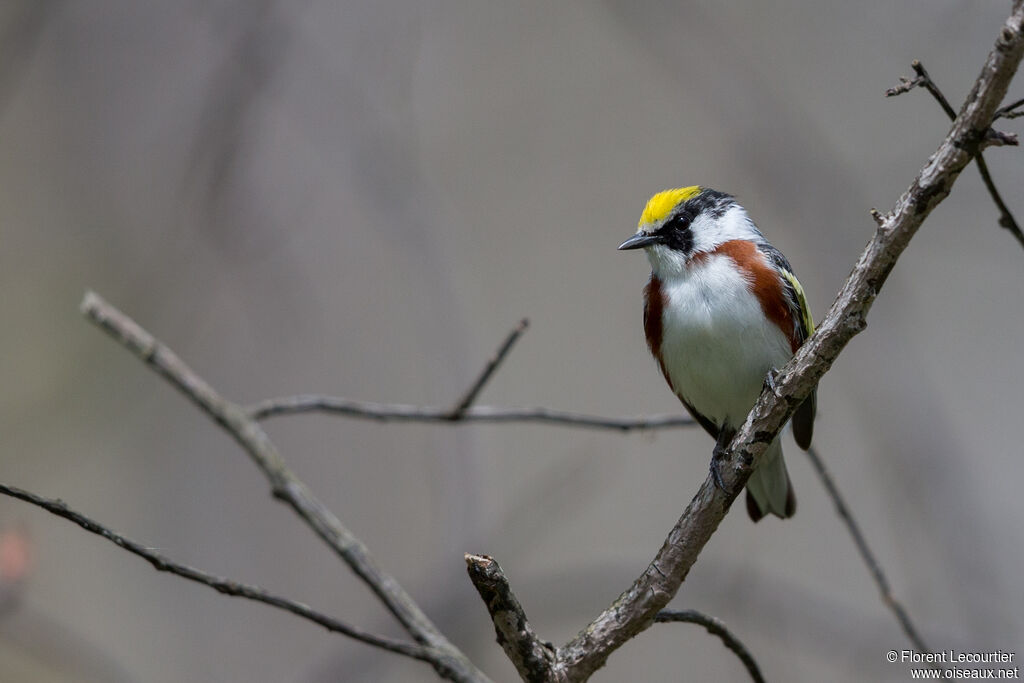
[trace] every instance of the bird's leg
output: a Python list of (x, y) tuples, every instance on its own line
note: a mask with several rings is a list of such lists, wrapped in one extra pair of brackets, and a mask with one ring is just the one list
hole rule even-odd
[(713, 452), (713, 456), (711, 460), (709, 468), (717, 487), (725, 493), (730, 493), (726, 487), (720, 471), (721, 466), (726, 454), (726, 450), (734, 435), (735, 431), (723, 427), (719, 432)]

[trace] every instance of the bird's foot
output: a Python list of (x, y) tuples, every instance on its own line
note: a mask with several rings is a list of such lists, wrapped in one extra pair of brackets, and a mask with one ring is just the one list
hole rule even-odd
[(736, 430), (727, 426), (723, 426), (719, 431), (713, 451), (713, 453), (709, 468), (715, 484), (718, 488), (728, 495), (731, 495), (731, 491), (726, 487), (722, 474), (722, 467), (728, 454), (728, 448), (732, 440), (736, 433)]
[(725, 493), (728, 494), (729, 492), (725, 485), (721, 472), (721, 468), (726, 454), (725, 449), (722, 445), (716, 444), (713, 451), (713, 455), (710, 464), (709, 469), (716, 486)]

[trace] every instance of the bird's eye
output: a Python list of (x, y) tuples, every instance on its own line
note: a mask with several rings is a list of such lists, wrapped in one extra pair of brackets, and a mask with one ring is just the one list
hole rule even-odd
[(690, 218), (686, 213), (680, 213), (673, 217), (663, 225), (662, 230), (668, 232), (676, 230), (689, 230)]
[(689, 253), (693, 246), (693, 236), (690, 225), (692, 219), (690, 215), (684, 211), (670, 218), (657, 232), (663, 236), (664, 242), (668, 247), (685, 253)]

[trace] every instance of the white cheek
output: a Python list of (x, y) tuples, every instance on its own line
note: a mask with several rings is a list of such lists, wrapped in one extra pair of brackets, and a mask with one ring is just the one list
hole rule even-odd
[(728, 241), (738, 239), (751, 239), (759, 234), (756, 228), (743, 208), (737, 205), (728, 210), (718, 219), (709, 216), (699, 216), (694, 220), (691, 228), (694, 236), (694, 252), (707, 252), (712, 251), (718, 246)]

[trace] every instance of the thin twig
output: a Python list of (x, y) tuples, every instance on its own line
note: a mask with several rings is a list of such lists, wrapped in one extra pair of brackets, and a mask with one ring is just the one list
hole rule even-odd
[(174, 386), (235, 439), (268, 480), (273, 496), (289, 505), (340, 558), (359, 576), (418, 643), (428, 646), (430, 653), (442, 653), (429, 660), (440, 676), (459, 681), (487, 681), (487, 677), (474, 666), (462, 652), (450, 643), (397, 581), (378, 566), (366, 546), (295, 476), (259, 424), (249, 416), (243, 408), (219, 395), (215, 389), (193, 371), (170, 349), (126, 315), (92, 292), (87, 292), (81, 305), (82, 313)]
[(899, 77), (898, 81), (898, 85), (887, 89), (885, 93), (887, 97), (897, 96), (908, 92), (921, 84), (919, 79), (908, 79), (904, 77)]
[(458, 421), (472, 405), (481, 391), (508, 354), (515, 343), (527, 328), (529, 324), (528, 318), (523, 318), (519, 323), (508, 335), (504, 342), (490, 359), (478, 377), (461, 398), (450, 411), (448, 417), (449, 421)]
[(1001, 108), (997, 111), (993, 118), (995, 120), (1002, 118), (1013, 119), (1024, 115), (1024, 110), (1015, 111), (1024, 104), (1024, 97), (1012, 103)]
[(655, 616), (655, 623), (669, 623), (676, 622), (697, 624), (702, 626), (711, 634), (716, 636), (722, 640), (723, 644), (739, 658), (755, 683), (766, 683), (756, 661), (741, 641), (732, 634), (719, 619), (691, 609), (683, 610), (664, 609)]
[(938, 102), (943, 110), (951, 121), (956, 119), (956, 113), (944, 95), (934, 82), (919, 59), (912, 62), (912, 67), (918, 75), (919, 85), (927, 89)]
[(883, 602), (895, 615), (901, 627), (918, 652), (933, 652), (924, 642), (903, 606), (893, 595), (890, 584), (881, 566), (867, 542), (857, 522), (850, 511), (836, 484), (817, 450), (813, 446), (807, 451), (807, 455), (828, 493), (835, 505), (837, 513), (847, 528), (864, 562), (867, 566), (877, 586)]
[[(996, 188), (980, 145), (974, 157), (984, 184), (1000, 213), (999, 225), (1009, 231), (1024, 248), (1024, 234), (1013, 215)], [(956, 113), (942, 92), (935, 83), (923, 65), (919, 60), (914, 60), (911, 65), (918, 77), (912, 80), (901, 78), (898, 86), (888, 89), (885, 95), (894, 96), (907, 92), (915, 87), (923, 87), (934, 97), (950, 120), (956, 120)], [(1016, 137), (987, 128), (985, 140), (992, 144), (1017, 144)], [(996, 111), (993, 121), (1001, 116), (1012, 119), (1011, 110), (1022, 104), (1024, 99)]]
[(694, 426), (695, 422), (691, 418), (675, 414), (659, 414), (647, 416), (605, 417), (539, 407), (507, 408), (492, 406), (476, 406), (468, 408), (456, 419), (451, 419), (451, 408), (439, 406), (422, 406), (407, 404), (387, 404), (320, 395), (298, 395), (269, 399), (244, 409), (253, 420), (263, 420), (271, 417), (314, 412), (385, 422), (391, 421), (414, 422), (526, 422), (555, 424), (565, 426), (630, 431)]
[(157, 552), (112, 530), (98, 522), (70, 508), (62, 500), (46, 498), (19, 488), (0, 483), (0, 493), (35, 505), (76, 524), (87, 531), (100, 536), (129, 552), (147, 560), (157, 571), (164, 571), (207, 586), (225, 595), (244, 598), (276, 607), (318, 624), (330, 631), (342, 634), (373, 646), (420, 660), (429, 661), (431, 653), (427, 647), (409, 642), (404, 642), (369, 632), (323, 614), (302, 603), (272, 594), (260, 587), (216, 576), (195, 568), (181, 564)]

